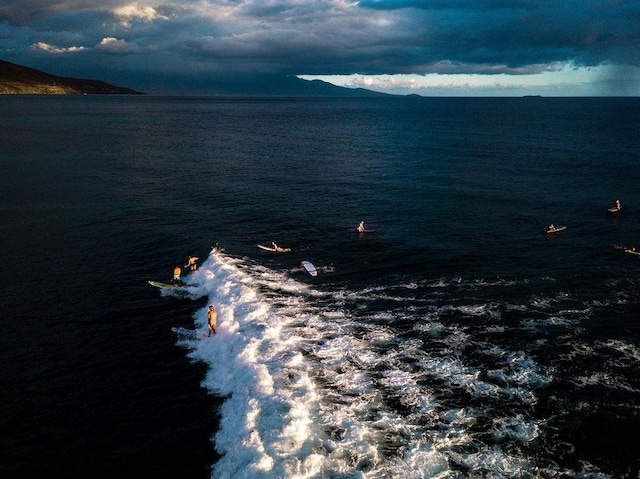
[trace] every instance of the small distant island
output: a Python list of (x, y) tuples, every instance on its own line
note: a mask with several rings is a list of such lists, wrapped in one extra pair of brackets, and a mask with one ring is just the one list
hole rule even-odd
[(57, 76), (23, 66), (0, 60), (0, 94), (29, 94), (52, 95), (112, 94), (129, 95), (140, 95), (145, 94), (131, 89), (112, 85), (103, 81), (88, 79), (81, 79)]

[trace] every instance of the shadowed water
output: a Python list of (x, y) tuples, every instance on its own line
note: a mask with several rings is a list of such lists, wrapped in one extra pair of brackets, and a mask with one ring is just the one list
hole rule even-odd
[[(638, 258), (613, 249), (614, 243), (640, 247), (638, 178), (640, 105), (636, 99), (569, 98), (442, 99), (396, 98), (380, 100), (77, 97), (73, 98), (7, 97), (0, 99), (0, 176), (2, 263), (2, 376), (0, 425), (2, 477), (110, 477), (134, 474), (144, 477), (582, 477), (636, 477), (640, 347)], [(187, 291), (166, 293), (149, 286), (147, 280), (165, 281), (194, 253), (202, 267), (188, 278)], [(194, 340), (174, 336), (170, 327), (195, 328), (206, 335), (206, 305), (213, 301), (219, 309), (218, 335)], [(255, 247), (275, 241), (293, 252), (274, 256)], [(305, 274), (299, 261), (310, 260), (320, 271), (316, 279)], [(361, 236), (349, 231), (361, 220), (377, 232)], [(569, 227), (556, 236), (541, 233), (550, 222)], [(619, 197), (623, 211), (614, 217), (605, 211)]]

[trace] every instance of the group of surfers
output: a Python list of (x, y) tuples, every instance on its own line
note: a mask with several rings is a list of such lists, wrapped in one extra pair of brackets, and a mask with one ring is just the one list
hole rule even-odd
[[(176, 286), (183, 286), (184, 284), (181, 278), (182, 270), (180, 266), (175, 266), (173, 273), (172, 280), (172, 284)], [(198, 267), (197, 265), (198, 257), (190, 255), (184, 268), (188, 268), (192, 272), (196, 271)], [(271, 244), (274, 251), (279, 253), (290, 252), (292, 248), (287, 248), (281, 247), (272, 241)], [(364, 221), (360, 221), (360, 222), (356, 229), (360, 233), (365, 231)]]
[[(291, 252), (291, 248), (285, 248), (281, 247), (278, 245), (273, 241), (272, 240), (271, 244), (273, 251), (278, 253), (282, 253)], [(357, 233), (362, 233), (365, 231), (364, 222), (365, 221), (361, 221), (356, 229)], [(299, 265), (304, 268), (307, 269), (306, 263), (309, 263), (304, 261)], [(310, 272), (310, 274), (315, 275), (315, 267), (313, 273)]]
[[(212, 334), (216, 334), (217, 318), (217, 311), (214, 305), (210, 304), (207, 311), (208, 325), (208, 337)], [(177, 286), (185, 285), (181, 278), (182, 270), (180, 266), (175, 266), (173, 273), (172, 283)], [(198, 257), (189, 255), (187, 264), (183, 266), (192, 272), (197, 271), (198, 265), (197, 266)], [(292, 249), (278, 246), (274, 241), (271, 244), (275, 252), (288, 252)], [(616, 200), (613, 207), (608, 210), (610, 212), (619, 212), (622, 208), (620, 200)], [(616, 248), (628, 253), (632, 253), (637, 254), (635, 248), (631, 248), (616, 246)], [(553, 233), (559, 229), (552, 223), (544, 230), (548, 233)], [(364, 221), (361, 220), (356, 230), (361, 233), (365, 230)]]
[[(607, 210), (610, 213), (614, 213), (616, 214), (620, 212), (622, 208), (621, 203), (619, 199), (616, 199), (613, 206)], [(560, 229), (564, 229), (564, 227), (560, 228), (556, 227), (552, 222), (550, 225), (545, 228), (545, 232), (548, 233), (553, 233), (559, 230)]]
[[(210, 304), (207, 311), (208, 323), (208, 337), (212, 334), (216, 334), (217, 318), (217, 311), (214, 305)], [(178, 264), (173, 271), (172, 284), (176, 286), (183, 286), (185, 283), (181, 280), (182, 269)], [(197, 262), (199, 258), (195, 256), (188, 256), (187, 264), (183, 266), (193, 272), (197, 271), (198, 266)]]
[[(290, 252), (292, 248), (285, 248), (278, 246), (273, 240), (271, 244), (274, 251), (282, 253), (285, 252)], [(365, 232), (364, 220), (360, 222), (358, 226), (357, 226), (355, 230), (359, 233), (361, 233)]]
[[(281, 247), (274, 242), (272, 240), (271, 245), (274, 251), (279, 253), (290, 252), (292, 248), (287, 248)], [(362, 233), (365, 231), (364, 221), (360, 221), (360, 222), (356, 229), (357, 232)]]
[[(181, 279), (182, 270), (180, 266), (175, 266), (173, 271), (172, 284), (178, 286), (184, 284)], [(190, 271), (193, 272), (197, 270), (197, 260), (200, 258), (193, 256), (189, 256), (186, 265), (184, 265), (185, 268), (189, 268)]]
[[(640, 252), (636, 251), (636, 247), (630, 247), (617, 245), (613, 245), (615, 249), (626, 253), (640, 256)], [(620, 201), (618, 198), (614, 203), (612, 207), (608, 208), (608, 213), (616, 215), (622, 210), (622, 206)], [(549, 226), (545, 228), (545, 233), (554, 233), (565, 229), (565, 227), (558, 228), (554, 224), (550, 224)]]

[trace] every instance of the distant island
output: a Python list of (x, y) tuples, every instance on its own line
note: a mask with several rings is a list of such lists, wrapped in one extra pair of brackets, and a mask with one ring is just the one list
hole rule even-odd
[[(349, 88), (338, 86), (319, 80), (303, 80), (294, 75), (254, 73), (252, 74), (212, 76), (213, 77), (186, 78), (174, 89), (166, 85), (159, 87), (163, 94), (193, 95), (198, 94), (225, 97), (237, 96), (294, 97), (337, 97), (360, 98), (381, 98), (398, 96), (360, 88)], [(0, 60), (0, 95), (17, 94), (61, 95), (105, 94), (140, 95), (146, 94), (127, 88), (117, 86), (101, 81), (58, 76), (16, 64)]]
[(140, 95), (144, 93), (127, 88), (112, 85), (103, 81), (87, 79), (81, 79), (57, 76), (16, 64), (0, 60), (0, 94), (30, 94), (53, 95), (109, 94), (132, 95)]
[(398, 96), (360, 88), (350, 88), (339, 86), (320, 80), (307, 80), (299, 78), (295, 75), (254, 73), (250, 74), (230, 76), (226, 77), (212, 78), (200, 84), (211, 94), (219, 96), (254, 96), (277, 97), (331, 97), (354, 98), (385, 98)]

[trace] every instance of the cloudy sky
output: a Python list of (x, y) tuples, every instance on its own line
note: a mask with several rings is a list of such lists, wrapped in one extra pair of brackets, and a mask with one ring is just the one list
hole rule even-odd
[(98, 79), (149, 92), (206, 91), (210, 80), (237, 74), (278, 73), (326, 80), (344, 86), (360, 86), (389, 93), (458, 96), (507, 96), (529, 94), (569, 96), (580, 95), (640, 95), (640, 0), (160, 0), (0, 0), (0, 59), (61, 75)]

